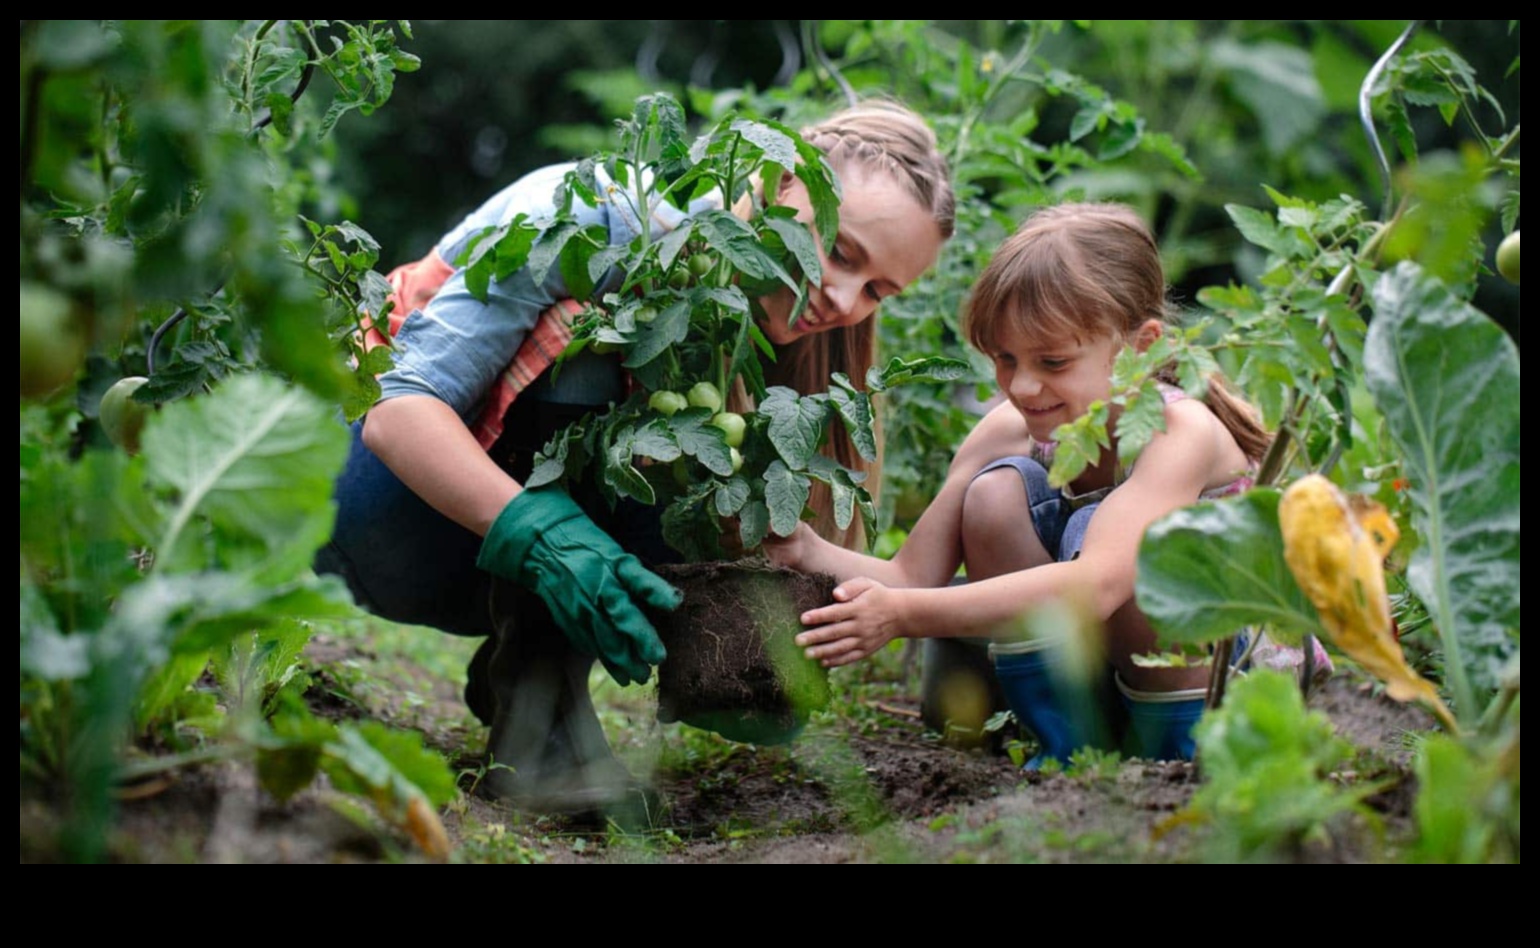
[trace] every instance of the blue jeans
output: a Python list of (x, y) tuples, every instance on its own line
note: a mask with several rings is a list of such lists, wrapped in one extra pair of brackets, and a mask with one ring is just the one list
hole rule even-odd
[[(333, 490), (338, 512), (331, 540), (315, 555), (315, 571), (343, 577), (361, 608), (392, 621), (428, 626), (457, 635), (490, 635), (494, 629), (488, 606), (493, 577), (475, 565), (483, 538), (437, 512), (407, 486), (362, 442), (362, 420), (353, 424), (351, 452)], [(529, 476), (534, 454), (559, 430), (592, 409), (588, 406), (516, 402), (505, 420), (505, 431), (490, 454), (516, 480), (522, 482)], [(603, 530), (646, 563), (676, 562), (678, 556), (663, 543), (658, 510), (624, 499), (612, 510), (595, 491), (574, 487), (573, 497)], [(533, 597), (537, 612), (545, 612), (543, 604)]]
[(1064, 562), (1075, 559), (1081, 551), (1090, 520), (1099, 505), (1099, 500), (1073, 506), (1058, 489), (1049, 486), (1047, 470), (1036, 460), (1021, 455), (995, 460), (984, 466), (974, 477), (1003, 468), (1011, 468), (1017, 471), (1023, 482), (1033, 525), (1046, 550), (1055, 562)]
[[(946, 732), (951, 722), (946, 721), (942, 709), (942, 683), (953, 675), (970, 674), (986, 692), (993, 711), (1003, 711), (1009, 707), (989, 655), (987, 638), (931, 637), (922, 640), (922, 720), (930, 729)], [(1034, 527), (1046, 550), (1055, 561), (1074, 560), (1082, 548), (1090, 519), (1098, 504), (1093, 502), (1074, 508), (1060, 491), (1049, 486), (1047, 472), (1040, 463), (1028, 457), (1017, 456), (999, 459), (984, 466), (975, 477), (996, 469), (1009, 468), (1016, 470), (1022, 479)]]

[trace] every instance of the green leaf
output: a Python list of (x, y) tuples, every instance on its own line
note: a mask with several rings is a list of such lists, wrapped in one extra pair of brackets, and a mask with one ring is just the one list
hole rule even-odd
[(1164, 642), (1201, 643), (1228, 637), (1249, 626), (1266, 625), (1292, 635), (1323, 634), (1316, 611), (1298, 586), (1283, 557), (1282, 538), (1277, 515), (1279, 491), (1259, 488), (1237, 498), (1199, 504), (1177, 511), (1156, 522), (1146, 532), (1139, 549), (1136, 601)]
[(815, 454), (824, 432), (828, 402), (827, 396), (800, 396), (792, 389), (782, 386), (768, 388), (767, 399), (759, 406), (759, 413), (769, 418), (768, 435), (779, 456), (793, 469), (800, 470), (806, 467), (810, 458)]
[(729, 517), (737, 514), (749, 500), (750, 494), (750, 488), (748, 483), (742, 476), (734, 476), (716, 490), (714, 497), (715, 505), (718, 515), (724, 517)]
[(947, 357), (929, 356), (906, 360), (900, 357), (893, 357), (885, 368), (872, 367), (867, 374), (867, 388), (870, 392), (879, 393), (900, 385), (919, 382), (952, 382), (964, 377), (971, 371), (967, 362)]
[(1282, 231), (1274, 221), (1271, 215), (1259, 210), (1241, 205), (1228, 204), (1225, 209), (1244, 238), (1251, 243), (1283, 256), (1293, 256), (1297, 248), (1297, 243)]
[(719, 252), (738, 270), (749, 277), (757, 279), (777, 279), (796, 290), (797, 283), (775, 258), (769, 255), (760, 244), (754, 231), (745, 223), (727, 211), (709, 211), (695, 218), (696, 233), (707, 241), (708, 245)]
[(708, 423), (715, 413), (706, 408), (691, 408), (679, 411), (668, 419), (668, 424), (679, 446), (685, 454), (694, 457), (715, 474), (725, 477), (732, 476), (733, 471), (729, 447), (726, 443), (724, 430)]
[[(539, 286), (551, 272), (551, 265), (560, 257), (568, 242), (582, 230), (575, 220), (560, 220), (540, 232), (529, 252), (529, 259), (525, 265), (529, 267), (529, 277)], [(498, 271), (502, 270), (502, 248), (498, 247)], [(517, 228), (509, 234), (515, 233)]]
[(338, 727), (336, 740), (326, 746), (323, 768), (339, 790), (379, 802), (403, 804), (421, 793), (435, 806), (441, 806), (455, 797), (454, 776), (442, 756), (422, 746), (422, 733), (392, 729), (378, 722), (365, 721)]
[(1458, 715), (1468, 722), (1484, 703), (1479, 694), (1460, 694), (1459, 675), (1482, 695), (1495, 689), (1501, 667), (1518, 649), (1520, 570), (1520, 381), (1518, 348), (1501, 328), (1412, 263), (1402, 263), (1379, 279), (1373, 291), (1374, 312), (1365, 346), (1365, 380), (1403, 461), (1413, 513), (1412, 522), (1422, 541), (1412, 555), (1407, 580), (1432, 615), (1443, 641)]
[(771, 462), (765, 473), (765, 499), (768, 506), (771, 529), (778, 535), (783, 537), (790, 536), (799, 522), (810, 493), (811, 483), (807, 477), (795, 473), (777, 459)]
[(1073, 481), (1089, 467), (1098, 462), (1102, 452), (1112, 445), (1106, 426), (1111, 410), (1106, 402), (1098, 400), (1091, 404), (1087, 413), (1074, 421), (1058, 426), (1052, 436), (1056, 445), (1049, 475), (1050, 486), (1060, 487)]
[(761, 149), (767, 159), (783, 168), (795, 167), (796, 159), (795, 144), (791, 136), (766, 124), (745, 120), (736, 120), (731, 123), (731, 129)]
[(659, 419), (649, 423), (636, 432), (630, 448), (634, 454), (662, 462), (671, 462), (682, 456), (682, 451), (666, 421)]
[(1118, 453), (1120, 462), (1126, 468), (1131, 467), (1135, 460), (1156, 434), (1166, 431), (1165, 401), (1159, 388), (1154, 384), (1145, 384), (1138, 390), (1117, 420)]
[(782, 239), (788, 251), (792, 254), (807, 280), (816, 285), (820, 285), (823, 277), (819, 253), (811, 233), (806, 226), (797, 220), (774, 217), (768, 217), (765, 224)]
[(829, 391), (829, 398), (845, 425), (846, 432), (862, 458), (873, 463), (877, 460), (877, 448), (874, 430), (874, 415), (870, 397), (864, 392), (855, 389), (842, 373), (834, 373), (832, 386)]
[(739, 525), (740, 543), (745, 550), (751, 550), (760, 546), (768, 534), (770, 527), (770, 512), (765, 503), (759, 500), (751, 500), (739, 512)]
[(633, 464), (632, 438), (623, 430), (618, 438), (607, 447), (603, 472), (604, 482), (619, 495), (629, 497), (644, 505), (650, 506), (656, 502), (655, 492), (651, 484)]
[(667, 307), (650, 323), (638, 327), (638, 337), (636, 343), (623, 363), (626, 368), (633, 369), (646, 365), (672, 347), (682, 342), (688, 336), (690, 327), (690, 307), (688, 301), (680, 300)]
[(678, 227), (664, 236), (657, 243), (658, 263), (661, 270), (668, 270), (673, 264), (678, 255), (693, 234), (693, 221), (687, 220)]
[(253, 374), (229, 378), (207, 397), (170, 403), (149, 418), (143, 436), (143, 455), (151, 488), (168, 489), (160, 535), (155, 544), (158, 571), (193, 572), (214, 568), (253, 568), (283, 581), (307, 570), (316, 550), (329, 538), (335, 513), (332, 498), (335, 478), (347, 454), (349, 437), (332, 408), (310, 394), (269, 377)]

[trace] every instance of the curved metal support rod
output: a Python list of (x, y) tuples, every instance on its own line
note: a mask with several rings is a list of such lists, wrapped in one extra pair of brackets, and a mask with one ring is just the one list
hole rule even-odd
[(1384, 195), (1381, 216), (1386, 219), (1390, 215), (1393, 201), (1393, 187), (1390, 166), (1373, 120), (1372, 111), (1372, 90), (1389, 64), (1394, 59), (1416, 31), (1426, 21), (1418, 19), (1412, 21), (1369, 71), (1360, 87), (1359, 96), (1360, 120), (1380, 168), (1384, 185)]

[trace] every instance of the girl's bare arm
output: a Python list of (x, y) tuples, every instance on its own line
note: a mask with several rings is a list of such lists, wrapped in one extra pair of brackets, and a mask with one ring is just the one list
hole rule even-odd
[(1019, 414), (1007, 404), (990, 411), (967, 437), (950, 465), (948, 476), (936, 498), (932, 500), (891, 562), (849, 550), (820, 538), (803, 524), (794, 536), (783, 541), (766, 542), (766, 550), (774, 561), (808, 572), (826, 572), (843, 581), (859, 576), (871, 577), (886, 585), (901, 588), (947, 585), (962, 562), (961, 529), (963, 499), (972, 476), (989, 461), (1005, 456), (1027, 454), (1031, 444)]
[(812, 627), (797, 638), (811, 656), (835, 665), (865, 657), (896, 636), (992, 636), (1009, 634), (1015, 623), (1035, 606), (1058, 600), (1082, 601), (1103, 622), (1133, 597), (1138, 547), (1147, 526), (1170, 512), (1195, 501), (1208, 482), (1219, 457), (1214, 428), (1219, 422), (1199, 403), (1178, 403), (1167, 409), (1168, 428), (1144, 450), (1131, 478), (1105, 498), (1092, 521), (1080, 556), (1075, 561), (1050, 564), (956, 587), (924, 588), (891, 588), (877, 577), (852, 579), (836, 590), (836, 604), (804, 613), (803, 622)]

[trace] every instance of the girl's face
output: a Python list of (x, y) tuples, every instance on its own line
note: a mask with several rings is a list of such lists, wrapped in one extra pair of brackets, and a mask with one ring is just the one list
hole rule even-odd
[[(934, 218), (888, 173), (857, 168), (854, 174), (842, 177), (844, 197), (839, 209), (839, 230), (833, 247), (824, 248), (816, 236), (823, 273), (822, 286), (810, 286), (809, 303), (794, 326), (789, 321), (796, 297), (787, 286), (759, 300), (765, 314), (760, 326), (773, 344), (785, 345), (810, 334), (852, 326), (872, 316), (881, 300), (901, 291), (935, 263), (944, 239)], [(797, 209), (797, 219), (811, 226), (814, 217), (806, 186), (790, 174), (784, 178), (775, 203)]]
[(1087, 339), (1032, 340), (1018, 330), (1007, 330), (1000, 338), (1000, 349), (992, 354), (998, 388), (1021, 414), (1032, 438), (1037, 442), (1051, 441), (1054, 429), (1085, 415), (1093, 402), (1110, 398), (1113, 363), (1126, 342), (1131, 342), (1141, 352), (1161, 336), (1162, 323), (1151, 318), (1129, 339), (1104, 333)]

